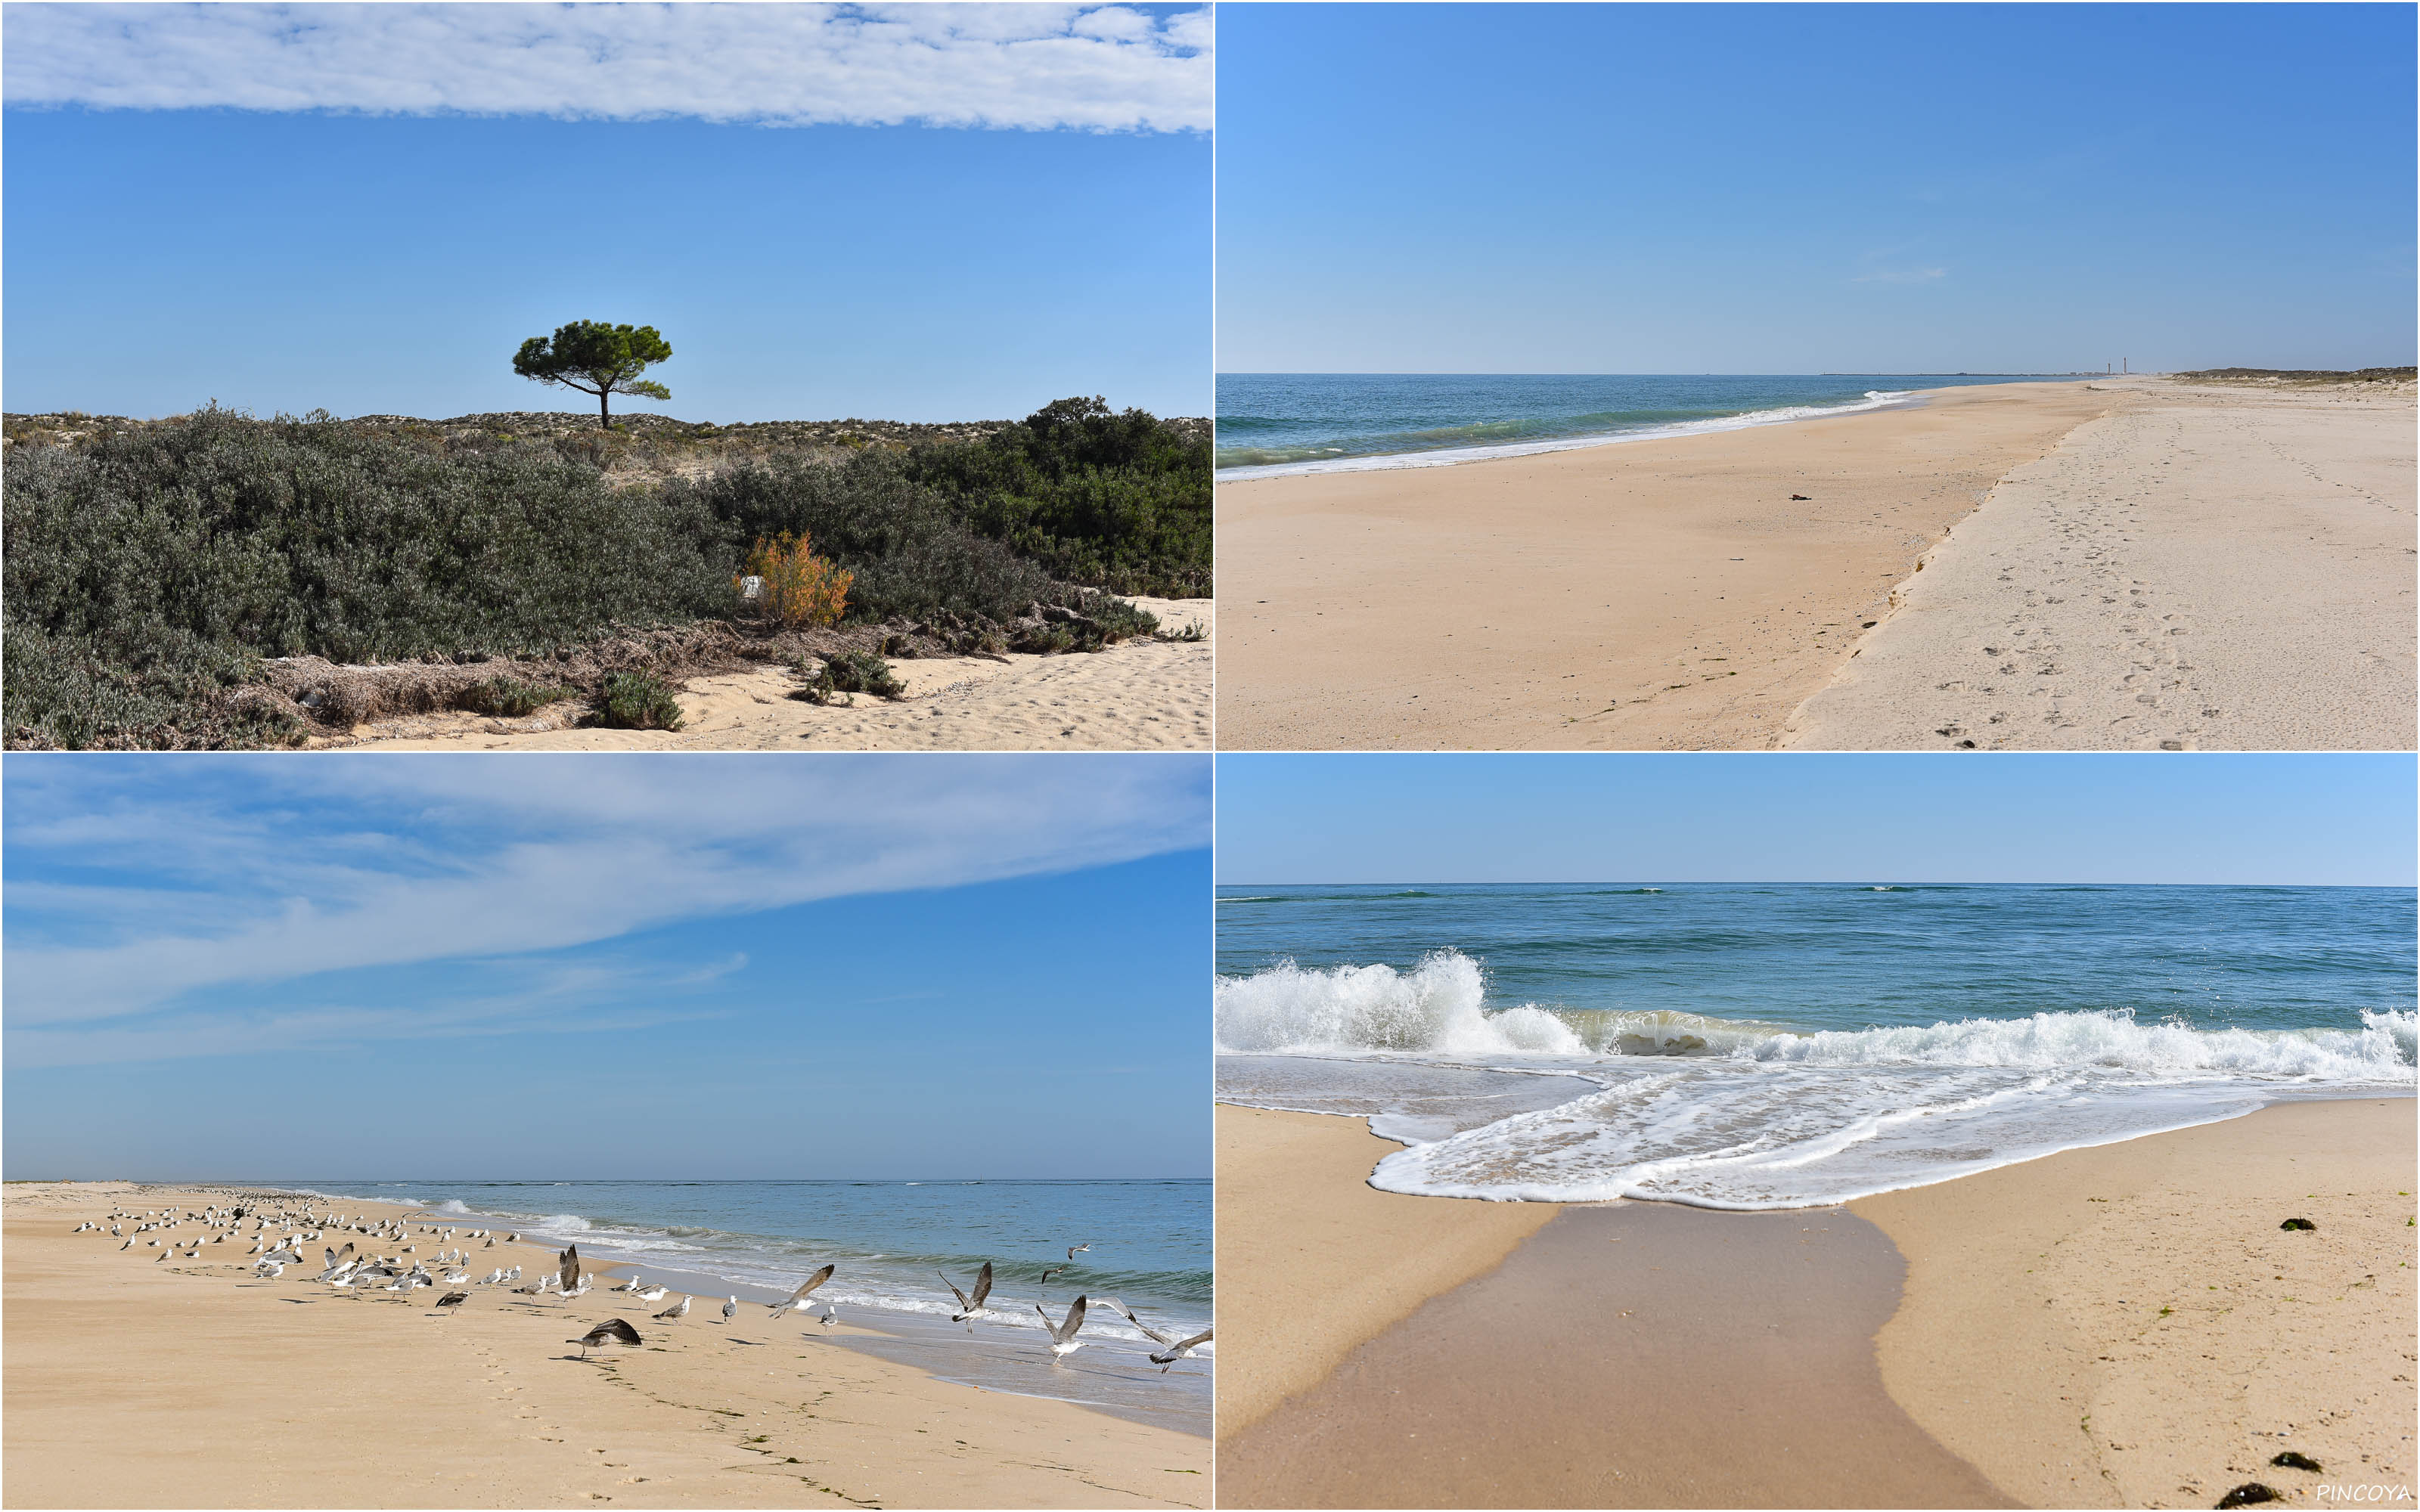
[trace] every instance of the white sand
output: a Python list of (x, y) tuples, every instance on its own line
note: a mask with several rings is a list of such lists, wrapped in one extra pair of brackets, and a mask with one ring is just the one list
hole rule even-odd
[[(1094, 654), (901, 660), (891, 664), (908, 694), (895, 702), (858, 694), (848, 705), (817, 706), (787, 697), (799, 680), (779, 667), (690, 680), (679, 693), (685, 727), (677, 733), (552, 727), (546, 717), (508, 721), (458, 712), (400, 717), (358, 728), (345, 748), (381, 750), (1209, 749), (1211, 738), (1213, 637), (1197, 641), (1131, 640)], [(1172, 633), (1194, 622), (1214, 629), (1211, 601), (1135, 598)]]
[(2255, 749), (2409, 749), (2414, 743), (2415, 451), (2412, 393), (2335, 389), (2197, 387), (2143, 378), (2119, 382), (2115, 411), (2076, 427), (2051, 455), (2013, 470), (1894, 594), (1895, 607), (1832, 681), (1796, 711), (1783, 744), (1807, 748)]

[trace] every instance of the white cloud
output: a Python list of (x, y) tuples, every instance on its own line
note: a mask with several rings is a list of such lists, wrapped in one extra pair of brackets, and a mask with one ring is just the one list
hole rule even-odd
[[(8, 765), (7, 1015), (12, 1055), (34, 1029), (93, 1026), (166, 1009), (200, 989), (295, 980), (323, 972), (528, 954), (597, 942), (682, 920), (737, 915), (853, 894), (952, 887), (1120, 862), (1208, 843), (1206, 761), (1184, 757), (367, 757), (300, 762), (183, 757), (173, 763), (13, 762)], [(163, 887), (196, 901), (178, 908), (155, 906)]]
[(5, 100), (14, 106), (502, 115), (611, 119), (679, 117), (772, 125), (905, 124), (1036, 130), (1206, 131), (1212, 126), (1212, 22), (1206, 6), (1161, 16), (1119, 5), (818, 5), (779, 4), (427, 5), (13, 4), (5, 8)]

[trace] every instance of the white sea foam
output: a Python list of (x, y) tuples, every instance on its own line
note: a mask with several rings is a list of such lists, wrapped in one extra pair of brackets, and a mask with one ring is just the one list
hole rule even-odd
[[(1486, 1008), (1485, 978), (1474, 961), (1440, 950), (1405, 973), (1383, 965), (1307, 970), (1290, 963), (1216, 984), (1216, 1041), (1249, 1072), (1220, 1079), (1224, 1100), (1359, 1115), (1410, 1147), (1380, 1163), (1372, 1183), (1388, 1191), (1507, 1200), (1666, 1199), (1720, 1208), (1782, 1208), (1836, 1202), (2084, 1147), (2239, 1116), (2278, 1100), (2414, 1093), (2415, 1014), (2365, 1011), (2357, 1028), (2204, 1029), (2102, 1010), (1816, 1033), (1676, 1013)], [(1267, 1057), (1305, 1057), (1301, 1075), (1276, 1071)], [(1516, 1071), (1533, 1075), (1489, 1093), (1486, 1079)]]
[(1635, 430), (1499, 444), (1223, 468), (1215, 472), (1218, 483), (1300, 474), (1443, 467), (1474, 461), (1577, 450), (1627, 442), (1718, 432), (1902, 407), (1911, 399), (1913, 391), (1867, 391), (1862, 400), (1833, 406), (1789, 406), (1716, 418), (1640, 427)]

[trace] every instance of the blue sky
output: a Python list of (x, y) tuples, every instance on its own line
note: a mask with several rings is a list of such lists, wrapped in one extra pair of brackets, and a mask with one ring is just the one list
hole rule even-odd
[(9, 7), (5, 15), (6, 408), (155, 416), (218, 401), (256, 411), (451, 414), (522, 409), (593, 412), (593, 400), (514, 376), (509, 361), (521, 340), (582, 317), (657, 326), (675, 353), (656, 372), (673, 399), (616, 406), (692, 420), (1016, 418), (1073, 393), (1178, 415), (1209, 412), (1210, 29), (1202, 8), (1049, 5), (986, 8), (341, 6), (305, 8), (299, 30), (272, 8), (240, 7)]
[(8, 1175), (161, 1178), (1205, 1177), (1208, 1173), (1204, 982), (1209, 972), (1208, 760), (1202, 757), (691, 756), (365, 757), (323, 764), (264, 758), (6, 760), (6, 1144)]
[(2392, 5), (1404, 6), (1227, 3), (1219, 8), (1218, 367), (1229, 372), (1884, 373), (2097, 369), (2124, 356), (2138, 369), (2405, 365), (2414, 361), (2414, 9)]
[(1307, 757), (1225, 754), (1218, 758), (1218, 877), (1224, 884), (1396, 882), (2069, 882), (2397, 886), (2414, 884), (2415, 760), (2408, 755), (1377, 755)]

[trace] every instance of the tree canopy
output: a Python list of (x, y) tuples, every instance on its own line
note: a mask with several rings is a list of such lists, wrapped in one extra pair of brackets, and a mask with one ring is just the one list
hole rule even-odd
[(616, 393), (667, 401), (671, 396), (668, 388), (640, 377), (647, 367), (670, 359), (674, 350), (655, 329), (582, 320), (559, 327), (551, 337), (533, 337), (524, 342), (514, 358), (515, 373), (549, 385), (564, 385), (598, 397), (600, 428), (610, 428), (609, 395)]

